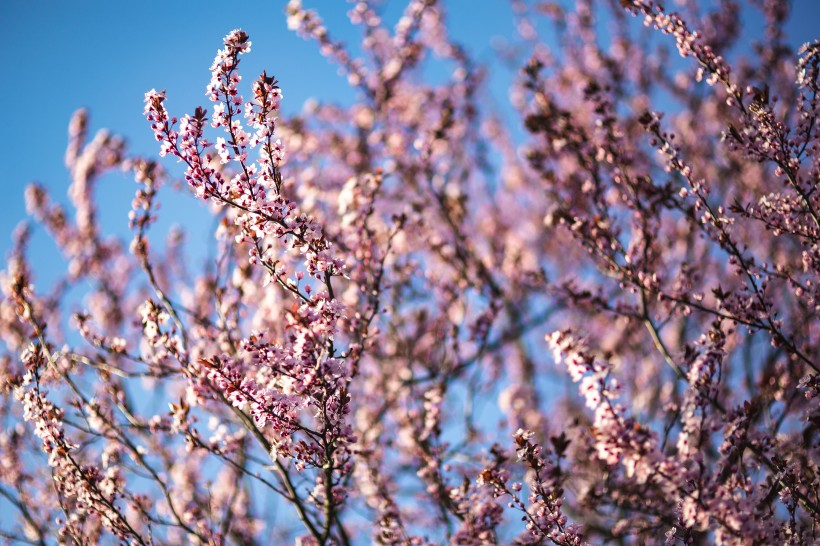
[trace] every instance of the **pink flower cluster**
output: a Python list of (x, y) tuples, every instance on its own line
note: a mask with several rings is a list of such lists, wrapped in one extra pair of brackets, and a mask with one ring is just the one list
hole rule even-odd
[[(338, 65), (357, 94), (351, 104), (311, 100), (295, 115), (283, 114), (280, 83), (266, 71), (248, 83), (240, 72), (252, 42), (242, 29), (229, 32), (210, 67), (205, 106), (172, 117), (164, 90), (145, 93), (145, 114), (160, 158), (133, 156), (122, 138), (103, 130), (90, 137), (88, 113), (80, 110), (71, 121), (65, 162), (70, 175), (68, 201), (52, 198), (45, 186), (31, 185), (25, 199), (32, 222), (17, 229), (0, 282), (0, 534), (11, 543), (242, 544), (361, 545), (812, 544), (820, 541), (820, 190), (820, 44), (789, 45), (789, 3), (770, 1), (675, 2), (676, 13), (654, 0), (511, 3), (515, 35), (493, 42), (496, 63), (452, 38), (446, 16), (460, 8), (437, 0), (411, 0), (397, 17), (373, 0), (354, 1), (347, 15), (363, 39), (355, 51), (337, 40), (316, 12), (293, 0), (285, 8), (288, 25)], [(98, 213), (97, 184), (116, 170), (133, 177), (137, 185), (129, 216), (131, 242), (107, 235)], [(160, 232), (169, 191), (208, 202), (211, 230)], [(493, 106), (494, 77), (512, 67), (511, 110)], [(38, 227), (49, 233), (59, 251), (40, 279)], [(203, 253), (188, 243), (209, 236)]]

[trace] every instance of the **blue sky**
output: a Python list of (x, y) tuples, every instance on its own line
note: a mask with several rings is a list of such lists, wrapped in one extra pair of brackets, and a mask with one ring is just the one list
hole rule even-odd
[[(144, 92), (152, 88), (168, 88), (169, 107), (174, 114), (190, 113), (197, 104), (207, 105), (204, 89), (209, 77), (208, 68), (223, 36), (233, 28), (244, 28), (251, 36), (254, 51), (244, 58), (246, 80), (266, 69), (280, 80), (285, 96), (284, 111), (295, 112), (311, 97), (349, 103), (355, 96), (333, 65), (320, 55), (315, 44), (301, 39), (287, 29), (284, 14), (285, 1), (257, 2), (169, 1), (114, 2), (97, 0), (81, 2), (38, 2), (27, 0), (3, 0), (0, 4), (0, 50), (7, 107), (0, 145), (7, 157), (0, 180), (5, 193), (0, 201), (0, 256), (9, 251), (11, 230), (25, 215), (22, 190), (33, 179), (51, 188), (56, 199), (64, 200), (68, 179), (63, 163), (67, 125), (73, 111), (82, 106), (90, 108), (92, 132), (104, 127), (127, 137), (133, 152), (155, 155), (157, 147), (142, 116)], [(492, 61), (491, 38), (510, 35), (513, 29), (508, 2), (501, 0), (446, 2), (452, 33), (486, 63)], [(126, 214), (136, 186), (124, 176), (101, 184), (98, 192), (102, 205), (101, 217), (105, 230), (127, 235)], [(355, 46), (359, 36), (344, 14), (352, 5), (343, 1), (304, 0), (307, 6), (318, 8), (334, 36)], [(795, 46), (819, 35), (813, 28), (820, 22), (820, 0), (795, 0), (790, 30)], [(387, 2), (387, 20), (395, 18), (405, 2)], [(495, 86), (499, 102), (507, 101), (502, 87)], [(174, 219), (185, 222), (186, 216), (175, 210)]]
[[(279, 78), (285, 95), (284, 112), (297, 112), (310, 97), (345, 103), (356, 97), (334, 65), (320, 55), (315, 43), (301, 39), (286, 28), (285, 0), (266, 2), (192, 2), (142, 1), (36, 2), (20, 0), (0, 1), (0, 51), (9, 106), (0, 141), (9, 158), (0, 176), (4, 194), (0, 202), (0, 255), (5, 257), (11, 245), (10, 234), (16, 224), (26, 217), (22, 191), (30, 181), (37, 181), (51, 189), (53, 198), (64, 202), (69, 181), (63, 161), (69, 119), (76, 108), (89, 107), (92, 132), (104, 127), (127, 138), (132, 152), (155, 157), (158, 147), (142, 114), (144, 93), (151, 88), (168, 89), (170, 113), (181, 116), (199, 105), (210, 106), (204, 93), (209, 77), (209, 67), (225, 33), (241, 27), (251, 35), (252, 52), (243, 58), (243, 73), (249, 82), (264, 69)], [(455, 20), (470, 21), (454, 30), (457, 36), (476, 46), (479, 58), (490, 60), (490, 36), (513, 32), (510, 12), (506, 2), (494, 3), (492, 9), (475, 10), (471, 1), (459, 0), (448, 7)], [(105, 231), (128, 237), (126, 214), (137, 185), (124, 176), (105, 178), (99, 186), (100, 217)], [(354, 46), (359, 42), (357, 31), (347, 20), (348, 1), (305, 1), (306, 7), (317, 7), (334, 37)], [(196, 215), (180, 215), (178, 206), (199, 207), (193, 198), (186, 202), (172, 197), (175, 219), (184, 223), (196, 222)], [(33, 254), (48, 252), (49, 237), (35, 233)], [(397, 18), (404, 4), (393, 2), (386, 11), (387, 20)], [(35, 262), (49, 260), (53, 253), (46, 259), (35, 254)]]

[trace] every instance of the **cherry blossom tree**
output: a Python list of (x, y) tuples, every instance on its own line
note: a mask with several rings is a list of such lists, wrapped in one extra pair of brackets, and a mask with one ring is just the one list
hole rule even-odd
[[(162, 90), (145, 93), (145, 118), (158, 143), (158, 157), (137, 157), (112, 133), (89, 136), (86, 111), (71, 120), (67, 153), (70, 207), (61, 206), (39, 185), (25, 192), (32, 222), (19, 226), (1, 280), (0, 533), (10, 543), (395, 545), (584, 544), (812, 544), (820, 540), (820, 127), (820, 41), (795, 48), (784, 31), (789, 4), (778, 0), (675, 2), (675, 13), (653, 0), (581, 0), (564, 4), (512, 1), (518, 35), (509, 38), (497, 61), (516, 70), (510, 117), (493, 106), (485, 67), (448, 35), (444, 6), (433, 0), (411, 0), (396, 25), (384, 22), (377, 2), (357, 1), (348, 16), (363, 31), (362, 52), (355, 55), (331, 35), (318, 14), (290, 0), (287, 23), (338, 65), (359, 98), (348, 106), (318, 103), (291, 118), (279, 115), (288, 88), (266, 71), (247, 84), (240, 60), (251, 53), (251, 38), (242, 30), (229, 31), (211, 66), (205, 104), (175, 116)], [(177, 188), (204, 203), (214, 220), (210, 255), (200, 260), (186, 259), (184, 231), (155, 232), (161, 196)], [(112, 170), (135, 179), (130, 242), (107, 236), (98, 220), (95, 183)], [(28, 245), (32, 226), (44, 226), (63, 254), (66, 271), (50, 286), (36, 285)], [(741, 21), (752, 12), (764, 27), (751, 44), (745, 40)], [(432, 64), (447, 78), (427, 78)]]

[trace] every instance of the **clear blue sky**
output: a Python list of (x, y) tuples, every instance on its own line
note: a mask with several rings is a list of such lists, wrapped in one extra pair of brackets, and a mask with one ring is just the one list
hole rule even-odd
[[(168, 89), (170, 112), (176, 115), (191, 112), (196, 105), (210, 106), (204, 93), (209, 77), (208, 69), (225, 33), (239, 27), (251, 34), (252, 52), (242, 58), (246, 83), (265, 69), (280, 80), (285, 97), (283, 110), (296, 113), (310, 97), (338, 102), (350, 102), (355, 95), (333, 65), (320, 55), (316, 43), (303, 40), (287, 29), (283, 0), (264, 2), (162, 1), (115, 1), (43, 2), (27, 0), (1, 0), (0, 7), (0, 51), (7, 108), (0, 143), (8, 158), (0, 174), (4, 194), (0, 202), (0, 255), (5, 259), (14, 226), (25, 217), (23, 190), (33, 179), (52, 189), (53, 197), (64, 202), (69, 181), (63, 162), (68, 122), (73, 112), (80, 107), (90, 108), (92, 133), (102, 127), (127, 137), (132, 151), (156, 157), (157, 145), (142, 114), (144, 93), (151, 88)], [(448, 7), (454, 19), (471, 23), (458, 25), (456, 35), (477, 46), (480, 57), (490, 59), (490, 36), (512, 33), (512, 23), (507, 2), (490, 2), (492, 9), (475, 10), (472, 1), (460, 0)], [(137, 185), (123, 176), (99, 185), (101, 220), (105, 230), (127, 236), (127, 212)], [(305, 6), (318, 8), (333, 36), (355, 47), (360, 37), (345, 15), (352, 5), (344, 0), (305, 1)], [(387, 15), (397, 17), (404, 3), (391, 3)], [(48, 243), (48, 238), (37, 234), (34, 247)], [(187, 221), (180, 215), (174, 202), (176, 221)], [(187, 203), (196, 208), (193, 198)]]
[[(286, 29), (283, 0), (263, 2), (166, 1), (62, 1), (1, 0), (0, 5), (0, 45), (6, 106), (0, 144), (6, 158), (0, 177), (4, 194), (0, 202), (0, 255), (4, 256), (10, 246), (9, 232), (25, 215), (22, 193), (26, 184), (35, 179), (53, 190), (54, 196), (64, 201), (68, 178), (63, 163), (67, 125), (73, 111), (84, 105), (91, 110), (91, 131), (104, 127), (127, 137), (132, 150), (142, 154), (156, 154), (156, 145), (142, 116), (144, 92), (151, 88), (168, 88), (171, 113), (188, 113), (198, 104), (208, 105), (203, 91), (209, 77), (208, 68), (223, 36), (233, 28), (244, 28), (251, 36), (254, 51), (243, 58), (246, 80), (266, 69), (280, 80), (285, 96), (284, 111), (296, 112), (309, 97), (348, 103), (355, 96), (330, 63), (320, 55), (315, 43), (302, 40)], [(490, 41), (493, 36), (512, 34), (512, 21), (506, 0), (457, 0), (446, 3), (452, 32), (484, 61), (492, 60)], [(104, 227), (113, 232), (127, 234), (125, 214), (136, 186), (125, 177), (103, 184), (99, 191)], [(344, 14), (352, 5), (341, 0), (305, 0), (306, 6), (318, 8), (333, 35), (355, 46), (359, 36)], [(820, 36), (820, 0), (795, 0), (790, 30), (795, 45)], [(400, 12), (405, 2), (388, 2), (388, 20)], [(176, 220), (186, 220), (176, 210)]]

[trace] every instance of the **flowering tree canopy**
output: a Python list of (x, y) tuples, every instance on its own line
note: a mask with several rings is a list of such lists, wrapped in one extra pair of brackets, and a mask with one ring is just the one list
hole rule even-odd
[[(133, 156), (120, 138), (104, 131), (89, 139), (85, 111), (71, 121), (66, 162), (71, 178), (68, 208), (34, 184), (25, 193), (31, 218), (50, 233), (66, 260), (65, 272), (50, 287), (36, 284), (28, 256), (29, 224), (18, 228), (1, 280), (0, 533), (11, 543), (395, 545), (586, 544), (811, 544), (820, 541), (820, 102), (820, 41), (793, 48), (783, 30), (789, 5), (779, 1), (676, 2), (677, 14), (653, 0), (582, 0), (565, 5), (512, 1), (518, 31), (499, 58), (518, 71), (511, 93), (515, 116), (498, 114), (487, 88), (487, 70), (450, 36), (436, 0), (411, 0), (395, 26), (384, 23), (376, 2), (355, 2), (349, 17), (363, 32), (360, 54), (337, 42), (316, 13), (291, 0), (287, 23), (337, 63), (359, 98), (348, 106), (319, 103), (290, 118), (279, 114), (287, 88), (266, 71), (247, 84), (240, 60), (251, 52), (251, 38), (241, 29), (228, 33), (210, 68), (206, 105), (177, 116), (167, 109), (165, 91), (147, 91), (144, 112), (160, 157)], [(163, 244), (153, 228), (166, 187), (205, 203), (214, 219), (209, 257), (186, 259), (183, 231), (173, 230)], [(98, 220), (95, 183), (112, 169), (136, 179), (129, 243), (106, 235)], [(743, 43), (740, 20), (753, 10), (764, 28), (753, 44)]]

